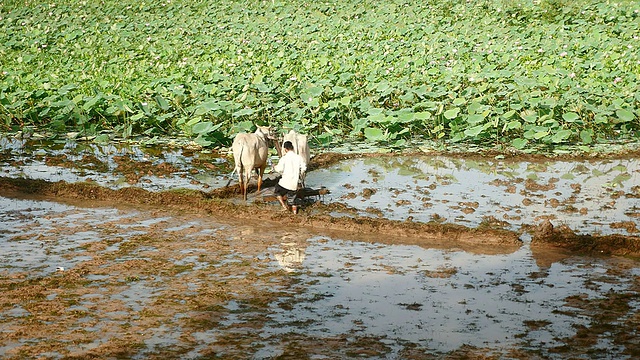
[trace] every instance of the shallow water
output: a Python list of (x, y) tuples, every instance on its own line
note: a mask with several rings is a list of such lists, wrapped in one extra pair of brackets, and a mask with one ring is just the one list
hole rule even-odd
[[(575, 295), (597, 298), (611, 291), (619, 292), (627, 291), (640, 269), (634, 268), (623, 278), (606, 275), (610, 265), (607, 260), (568, 259), (545, 268), (539, 267), (527, 244), (513, 254), (495, 255), (480, 255), (459, 251), (446, 251), (422, 248), (417, 246), (393, 246), (343, 241), (325, 238), (311, 238), (307, 243), (304, 260), (295, 275), (307, 286), (305, 293), (297, 296), (293, 310), (282, 311), (276, 304), (271, 307), (273, 326), (264, 330), (263, 336), (293, 332), (317, 336), (339, 333), (364, 334), (383, 337), (391, 341), (410, 341), (441, 352), (451, 351), (465, 344), (497, 350), (524, 344), (532, 348), (559, 346), (559, 339), (575, 335), (574, 325), (589, 325), (589, 318), (558, 313), (565, 307), (565, 298)], [(524, 321), (538, 321), (549, 324), (534, 332), (528, 332)], [(517, 338), (508, 334), (527, 334)], [(317, 282), (320, 273), (322, 281)]]
[[(49, 277), (72, 270), (93, 259), (81, 250), (90, 245), (104, 244), (96, 254), (113, 256), (114, 263), (158, 260), (184, 267), (186, 271), (170, 278), (161, 273), (140, 277), (115, 273), (88, 273), (84, 275), (83, 295), (59, 315), (81, 314), (69, 331), (84, 331), (97, 338), (48, 353), (51, 358), (61, 358), (66, 349), (81, 353), (118, 339), (120, 332), (150, 314), (154, 325), (139, 331), (142, 339), (134, 357), (142, 358), (168, 348), (188, 349), (189, 358), (196, 358), (225, 338), (247, 339), (252, 346), (241, 351), (253, 358), (267, 358), (287, 353), (284, 344), (289, 336), (322, 339), (346, 338), (348, 342), (357, 338), (378, 338), (388, 349), (385, 354), (374, 358), (395, 359), (410, 343), (432, 354), (445, 354), (465, 346), (480, 348), (484, 354), (506, 355), (514, 349), (532, 350), (546, 358), (565, 358), (554, 350), (570, 341), (581, 327), (596, 327), (601, 309), (598, 304), (592, 309), (572, 305), (570, 299), (575, 296), (585, 302), (605, 299), (613, 294), (630, 294), (628, 308), (611, 323), (623, 323), (640, 309), (637, 291), (640, 279), (640, 265), (635, 261), (616, 258), (574, 257), (558, 254), (553, 262), (531, 250), (526, 237), (523, 246), (513, 253), (490, 255), (462, 251), (350, 241), (334, 238), (285, 233), (274, 243), (256, 252), (255, 244), (272, 243), (265, 233), (248, 228), (219, 224), (202, 219), (185, 219), (130, 209), (86, 208), (46, 201), (0, 198), (1, 276), (23, 273), (29, 278)], [(273, 299), (262, 309), (250, 306), (249, 300), (234, 296), (235, 289), (229, 287), (224, 316), (216, 327), (185, 333), (194, 299), (211, 291), (211, 284), (236, 280), (272, 294)], [(602, 358), (631, 359), (610, 332), (598, 332), (596, 342), (588, 348)], [(19, 303), (0, 311), (0, 323), (10, 332), (8, 325), (35, 315), (30, 303)], [(181, 298), (169, 301), (173, 306), (165, 319), (153, 307), (165, 303), (165, 290), (182, 285)], [(233, 248), (210, 259), (202, 240), (227, 243)], [(13, 350), (38, 339), (24, 338), (21, 344), (0, 341), (0, 356), (10, 355)], [(65, 300), (64, 290), (53, 288), (46, 298), (50, 302)], [(166, 234), (151, 245), (133, 242)], [(249, 261), (252, 271), (228, 272), (235, 266), (247, 266)], [(233, 344), (217, 354), (232, 354)], [(256, 274), (267, 276), (267, 280), (255, 281)], [(262, 323), (258, 328), (250, 324), (257, 319)]]
[[(60, 267), (69, 267), (86, 260), (82, 258), (67, 258), (75, 250), (80, 249), (85, 242), (90, 241), (97, 234), (90, 230), (65, 233), (62, 237), (58, 230), (65, 227), (76, 227), (81, 219), (85, 218), (86, 224), (93, 226), (99, 225), (101, 219), (118, 213), (113, 209), (85, 209), (79, 210), (71, 206), (54, 202), (6, 198), (0, 196), (0, 261), (3, 271), (16, 271), (40, 272), (45, 275), (56, 271)], [(51, 214), (65, 213), (63, 218), (56, 217), (52, 218)]]
[[(201, 189), (223, 186), (226, 182), (224, 178), (226, 160), (215, 154), (195, 152), (168, 145), (143, 146), (124, 144), (101, 144), (70, 141), (59, 142), (39, 141), (23, 141), (6, 137), (0, 139), (0, 153), (4, 153), (5, 159), (0, 164), (0, 172), (5, 176), (70, 182), (91, 181), (97, 184), (114, 189), (131, 186), (135, 186), (154, 191), (158, 191), (178, 188)], [(173, 167), (169, 174), (153, 171), (164, 164), (169, 164)], [(119, 164), (116, 158), (123, 158), (133, 165), (129, 167)], [(211, 171), (200, 164), (205, 161), (212, 168), (220, 167), (220, 171)]]
[[(517, 231), (522, 224), (537, 224), (546, 218), (556, 225), (565, 224), (580, 233), (598, 234), (629, 233), (628, 228), (611, 227), (611, 223), (630, 222), (640, 229), (640, 159), (584, 161), (547, 161), (538, 163), (518, 162), (503, 160), (469, 160), (436, 156), (413, 157), (381, 157), (347, 160), (329, 168), (316, 170), (307, 176), (307, 185), (313, 187), (326, 186), (331, 192), (331, 201), (339, 201), (361, 210), (361, 215), (378, 216), (391, 219), (404, 220), (410, 217), (415, 221), (428, 222), (436, 216), (449, 222), (475, 227), (489, 215), (509, 224), (508, 228)], [(638, 231), (631, 226), (632, 234)]]
[[(278, 228), (267, 231), (245, 223), (227, 224), (208, 218), (131, 208), (95, 207), (88, 203), (62, 204), (53, 200), (0, 197), (0, 276), (5, 292), (24, 287), (23, 297), (0, 302), (0, 357), (10, 357), (47, 342), (39, 356), (58, 359), (70, 354), (85, 355), (128, 337), (133, 345), (128, 355), (142, 359), (160, 352), (189, 359), (210, 356), (263, 359), (282, 355), (313, 341), (322, 344), (304, 349), (315, 358), (335, 358), (372, 351), (371, 345), (357, 345), (363, 338), (384, 349), (368, 358), (400, 359), (407, 349), (416, 348), (426, 354), (447, 354), (472, 346), (482, 354), (512, 358), (515, 350), (543, 358), (566, 359), (565, 347), (576, 358), (631, 359), (639, 351), (631, 340), (637, 333), (637, 313), (640, 308), (640, 265), (636, 260), (613, 257), (579, 257), (549, 250), (543, 254), (531, 247), (525, 234), (522, 247), (512, 253), (492, 254), (353, 241)], [(636, 159), (625, 160), (518, 162), (503, 160), (469, 160), (438, 156), (376, 157), (349, 160), (307, 174), (307, 186), (331, 190), (324, 202), (344, 202), (365, 216), (418, 221), (443, 221), (475, 227), (491, 216), (512, 230), (547, 219), (585, 233), (636, 233), (639, 224), (638, 207), (640, 162)], [(0, 140), (2, 176), (72, 181), (91, 181), (113, 188), (137, 186), (153, 191), (174, 188), (208, 189), (226, 183), (227, 158), (168, 148), (63, 143), (39, 147), (8, 139)], [(144, 174), (133, 181), (113, 156), (120, 156), (144, 164)], [(57, 286), (37, 286), (67, 276), (70, 282)], [(205, 318), (204, 326), (194, 328), (193, 318)], [(158, 173), (164, 164), (170, 164), (175, 171)], [(587, 328), (592, 340), (580, 342)], [(254, 305), (255, 295), (266, 303), (262, 306)], [(108, 348), (98, 355), (110, 355)]]
[[(508, 229), (518, 231), (523, 224), (535, 225), (548, 218), (555, 226), (565, 224), (579, 233), (608, 235), (616, 233), (634, 235), (640, 232), (640, 160), (632, 159), (568, 161), (556, 160), (533, 162), (494, 159), (482, 160), (427, 155), (423, 156), (371, 157), (343, 161), (335, 165), (310, 172), (306, 178), (306, 185), (313, 188), (327, 187), (332, 194), (324, 200), (341, 202), (359, 210), (359, 215), (426, 222), (435, 220), (475, 227), (490, 218), (503, 222)], [(5, 176), (73, 182), (90, 181), (111, 188), (135, 186), (154, 191), (182, 188), (206, 191), (226, 185), (232, 160), (229, 156), (205, 153), (164, 145), (143, 146), (123, 144), (102, 145), (69, 141), (57, 143), (20, 141), (13, 138), (0, 138), (0, 152), (4, 157), (0, 165), (0, 172)], [(334, 216), (346, 216), (337, 212)]]

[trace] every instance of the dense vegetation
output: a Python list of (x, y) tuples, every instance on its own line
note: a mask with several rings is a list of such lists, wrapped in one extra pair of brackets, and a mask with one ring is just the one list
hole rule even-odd
[(311, 1), (95, 0), (30, 1), (0, 0), (0, 130), (9, 131), (29, 127), (61, 133), (74, 130), (90, 135), (109, 130), (121, 136), (187, 134), (204, 146), (223, 144), (237, 131), (250, 129), (253, 123), (267, 123), (280, 127), (292, 127), (311, 134), (322, 144), (352, 138), (400, 146), (414, 138), (520, 147), (591, 143), (615, 139), (637, 139), (640, 135), (640, 4), (635, 0), (469, 0)]

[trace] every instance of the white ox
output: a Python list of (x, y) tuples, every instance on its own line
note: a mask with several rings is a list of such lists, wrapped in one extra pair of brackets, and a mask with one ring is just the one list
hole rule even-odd
[[(306, 169), (310, 161), (310, 153), (308, 143), (308, 139), (307, 135), (298, 133), (291, 129), (290, 132), (284, 135), (283, 142), (290, 141), (292, 142), (294, 148), (294, 152), (302, 157)], [(304, 179), (306, 174), (301, 174), (301, 179), (304, 186)]]
[(257, 191), (259, 192), (262, 184), (264, 172), (267, 165), (269, 143), (269, 139), (275, 139), (270, 127), (259, 126), (254, 133), (240, 133), (235, 136), (232, 146), (232, 150), (235, 163), (235, 170), (239, 177), (240, 186), (245, 202), (247, 198), (248, 185), (253, 169), (257, 169), (258, 179), (258, 187)]

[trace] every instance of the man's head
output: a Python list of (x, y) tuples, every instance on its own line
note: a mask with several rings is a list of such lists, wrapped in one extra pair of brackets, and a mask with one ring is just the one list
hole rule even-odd
[(283, 145), (283, 148), (288, 151), (293, 151), (294, 149), (293, 145), (291, 141), (285, 141)]

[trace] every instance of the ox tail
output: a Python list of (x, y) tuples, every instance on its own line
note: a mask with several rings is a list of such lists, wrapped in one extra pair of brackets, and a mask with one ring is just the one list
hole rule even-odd
[[(229, 176), (229, 179), (225, 187), (228, 187), (233, 179), (233, 176), (237, 169), (237, 163), (236, 165), (234, 161), (234, 167), (232, 171)], [(242, 153), (244, 149), (244, 146), (242, 146), (240, 151), (240, 155), (238, 158), (240, 162), (240, 168), (239, 177), (242, 176), (243, 170), (243, 166), (241, 161), (242, 157)]]
[(233, 173), (230, 173), (228, 182), (227, 183), (225, 186), (225, 187), (229, 187), (230, 184), (233, 178), (233, 176), (236, 171), (235, 165), (234, 168), (232, 172)]
[(246, 145), (247, 144), (243, 144), (240, 151), (239, 158), (239, 162), (240, 164), (239, 169), (240, 189), (242, 194), (245, 201), (247, 200), (247, 193), (248, 183), (250, 176), (246, 177), (245, 178), (246, 173), (245, 166), (242, 161), (242, 155), (245, 149)]

